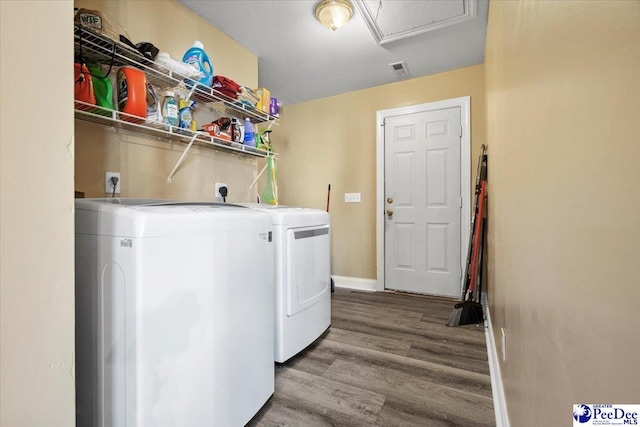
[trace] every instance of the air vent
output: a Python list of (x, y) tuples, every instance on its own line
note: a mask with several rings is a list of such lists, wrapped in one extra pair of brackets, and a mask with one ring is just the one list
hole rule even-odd
[(402, 77), (408, 74), (406, 64), (403, 60), (399, 62), (389, 64), (392, 69), (396, 74), (398, 77)]

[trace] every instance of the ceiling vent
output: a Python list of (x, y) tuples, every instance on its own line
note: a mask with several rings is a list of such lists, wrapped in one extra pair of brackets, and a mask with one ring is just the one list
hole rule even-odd
[(405, 62), (403, 61), (399, 61), (401, 62), (397, 62), (389, 64), (393, 71), (396, 73), (397, 77), (403, 77), (407, 75), (408, 73), (407, 67)]

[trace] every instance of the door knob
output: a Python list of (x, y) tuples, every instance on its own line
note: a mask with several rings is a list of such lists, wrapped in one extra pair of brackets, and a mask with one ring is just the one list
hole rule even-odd
[(390, 220), (392, 218), (393, 214), (394, 213), (392, 209), (388, 209), (387, 211), (386, 209), (386, 213)]
[(390, 197), (389, 198), (388, 197), (386, 201), (388, 201), (386, 202), (390, 204), (393, 203), (393, 199)]

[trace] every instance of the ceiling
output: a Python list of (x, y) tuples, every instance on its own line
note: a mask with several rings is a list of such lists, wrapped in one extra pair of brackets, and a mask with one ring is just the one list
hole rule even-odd
[[(342, 28), (334, 32), (324, 27), (315, 19), (314, 10), (317, 0), (178, 0), (183, 4), (255, 54), (259, 60), (259, 85), (269, 89), (282, 105), (287, 105), (412, 78), (438, 73), (483, 62), (489, 0), (351, 0), (355, 5), (353, 18)], [(405, 61), (407, 74), (399, 77), (388, 64)], [(215, 67), (215, 52), (211, 57)]]

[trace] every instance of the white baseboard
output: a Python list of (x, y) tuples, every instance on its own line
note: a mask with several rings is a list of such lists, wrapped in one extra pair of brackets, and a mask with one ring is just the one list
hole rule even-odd
[(492, 393), (494, 409), (497, 427), (510, 427), (505, 397), (503, 384), (501, 376), (501, 371), (498, 357), (499, 354), (493, 332), (488, 304), (486, 298), (483, 298), (483, 307), (485, 315), (485, 333), (491, 381)]
[(353, 277), (332, 275), (335, 285), (335, 287), (358, 290), (369, 291), (375, 292), (377, 289), (377, 281), (374, 279), (368, 279)]

